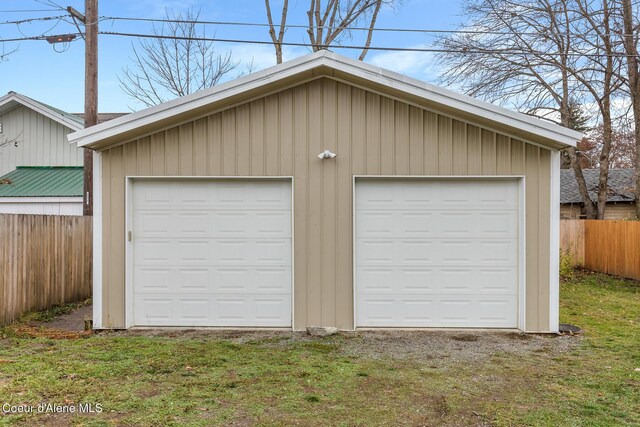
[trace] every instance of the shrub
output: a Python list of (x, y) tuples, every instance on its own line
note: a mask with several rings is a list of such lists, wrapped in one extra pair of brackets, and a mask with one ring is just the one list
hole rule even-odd
[(573, 278), (574, 274), (574, 260), (573, 256), (571, 252), (572, 246), (564, 250), (560, 249), (560, 256), (559, 269), (560, 279), (565, 280), (569, 280)]

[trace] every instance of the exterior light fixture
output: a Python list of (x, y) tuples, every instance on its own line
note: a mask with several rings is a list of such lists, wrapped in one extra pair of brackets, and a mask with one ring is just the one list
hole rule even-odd
[(337, 155), (337, 154), (330, 151), (330, 150), (326, 150), (322, 152), (316, 156), (320, 159), (324, 160), (325, 159), (331, 159), (336, 157)]

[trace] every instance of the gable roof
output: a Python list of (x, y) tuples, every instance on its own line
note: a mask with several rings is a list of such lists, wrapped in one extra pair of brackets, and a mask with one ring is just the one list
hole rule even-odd
[[(607, 202), (631, 202), (635, 201), (634, 186), (634, 169), (609, 169), (608, 184), (609, 189), (607, 198)], [(583, 203), (578, 187), (573, 169), (561, 169), (561, 178), (560, 201), (562, 204), (569, 203)], [(582, 169), (589, 194), (592, 200), (596, 200), (599, 177), (599, 169)]]
[[(118, 112), (114, 113), (98, 113), (97, 116), (97, 122), (98, 124), (129, 114), (131, 114), (127, 112)], [(85, 114), (83, 113), (72, 113), (73, 116), (75, 116), (80, 119), (83, 124), (84, 122), (84, 118)]]
[(328, 51), (322, 50), (231, 81), (73, 133), (68, 136), (70, 142), (77, 142), (79, 147), (99, 149), (117, 143), (136, 138), (159, 128), (177, 124), (197, 114), (201, 114), (272, 91), (323, 76), (333, 78), (391, 94), (479, 124), (506, 130), (513, 136), (553, 149), (559, 149), (575, 145), (582, 137), (581, 133), (501, 107), (447, 90), (443, 88)]
[(83, 129), (84, 127), (83, 121), (77, 116), (43, 103), (21, 94), (14, 92), (10, 92), (6, 95), (0, 97), (0, 115), (16, 108), (21, 105), (37, 112), (75, 131)]
[(0, 197), (82, 197), (83, 193), (83, 167), (79, 166), (19, 166), (17, 169), (1, 177), (0, 178)]

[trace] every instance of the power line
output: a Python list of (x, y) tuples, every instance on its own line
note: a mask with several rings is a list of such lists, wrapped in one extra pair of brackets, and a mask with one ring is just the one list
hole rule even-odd
[[(184, 20), (180, 19), (127, 17), (102, 16), (99, 20), (126, 21), (155, 22), (160, 23), (182, 23), (208, 25), (231, 26), (266, 27), (270, 27), (269, 23), (244, 22), (222, 21)], [(482, 35), (513, 35), (512, 32), (484, 30), (470, 30), (458, 29), (454, 30), (438, 29), (397, 28), (396, 28), (373, 28), (373, 31), (382, 32), (418, 33), (433, 34), (459, 34)], [(370, 27), (332, 26), (327, 26), (313, 25), (313, 29), (345, 30), (362, 31), (370, 31)], [(550, 36), (554, 35), (565, 36), (579, 36), (584, 37), (584, 33), (530, 32), (520, 32), (519, 35), (542, 36)], [(291, 28), (308, 29), (310, 25), (296, 24), (285, 24), (284, 28)], [(628, 35), (622, 33), (602, 34), (605, 35), (612, 35), (623, 36)], [(274, 27), (281, 27), (278, 23)]]
[(33, 22), (38, 21), (42, 21), (59, 20), (68, 16), (66, 15), (59, 15), (57, 16), (40, 17), (36, 18), (28, 18), (20, 20), (6, 21), (4, 21), (0, 22), (0, 25), (6, 25), (13, 24), (20, 25), (18, 24)]
[(57, 9), (25, 9), (21, 10), (0, 10), (0, 13), (20, 13), (39, 12), (47, 12), (60, 11)]
[[(31, 41), (38, 41), (47, 40), (47, 38), (52, 36), (45, 35), (43, 33), (42, 35), (27, 37), (14, 38), (0, 39), (0, 43), (9, 42)], [(79, 36), (82, 34), (80, 33), (70, 33), (64, 35), (73, 36)]]
[[(640, 58), (640, 55), (634, 56), (623, 54), (606, 54), (582, 52), (575, 52), (563, 53), (555, 52), (521, 51), (510, 49), (454, 49), (432, 48), (428, 47), (422, 48), (403, 47), (348, 45), (330, 45), (330, 49), (344, 49), (359, 50), (366, 49), (374, 51), (409, 52), (438, 53), (483, 54), (500, 54), (539, 55), (552, 55), (572, 57), (618, 57), (622, 58), (631, 57), (636, 57)], [(156, 39), (187, 40), (242, 44), (273, 45), (272, 41), (202, 37), (190, 37), (172, 36), (153, 34), (131, 33), (107, 31), (99, 31), (101, 35)], [(7, 42), (29, 41), (46, 40), (47, 36), (43, 35), (17, 38), (0, 39), (0, 43)], [(318, 46), (308, 43), (282, 42), (282, 46), (305, 47), (313, 48)], [(70, 33), (70, 35), (82, 36), (83, 34), (79, 32), (77, 33)]]
[[(623, 54), (605, 54), (574, 52), (564, 53), (552, 52), (520, 51), (509, 49), (452, 49), (430, 48), (392, 47), (351, 45), (330, 45), (330, 49), (355, 49), (359, 50), (366, 49), (376, 51), (411, 52), (438, 53), (486, 54), (511, 54), (534, 55), (553, 55), (573, 57), (629, 57), (629, 55)], [(130, 33), (107, 31), (101, 31), (99, 34), (105, 35), (157, 39), (205, 41), (225, 43), (272, 45), (272, 41), (233, 39), (216, 38), (206, 37), (194, 37), (172, 36), (153, 34)], [(309, 43), (283, 42), (280, 44), (284, 46), (305, 47), (318, 47)]]

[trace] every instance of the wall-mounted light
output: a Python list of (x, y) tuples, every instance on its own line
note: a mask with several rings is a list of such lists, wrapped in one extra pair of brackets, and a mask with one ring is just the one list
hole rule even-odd
[(330, 150), (326, 150), (322, 152), (317, 156), (320, 159), (331, 159), (336, 157), (337, 155), (337, 154), (330, 151)]

